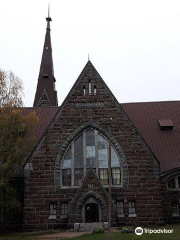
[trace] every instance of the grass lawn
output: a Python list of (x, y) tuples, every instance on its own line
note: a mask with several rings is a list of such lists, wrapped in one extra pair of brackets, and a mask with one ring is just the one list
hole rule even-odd
[(0, 235), (0, 240), (33, 240), (37, 239), (60, 240), (87, 240), (142, 240), (180, 240), (180, 225), (168, 225), (164, 227), (159, 227), (159, 226), (151, 228), (152, 227), (147, 227), (145, 228), (152, 229), (169, 229), (167, 230), (173, 229), (173, 233), (154, 233), (150, 234), (148, 233), (144, 233), (140, 236), (135, 234), (136, 233), (127, 234), (123, 234), (120, 232), (113, 233), (93, 234), (87, 234), (82, 236), (71, 238), (64, 238), (66, 239), (58, 238), (44, 238), (43, 236), (45, 235), (52, 234), (52, 232), (27, 234), (11, 233), (13, 234), (4, 234)]

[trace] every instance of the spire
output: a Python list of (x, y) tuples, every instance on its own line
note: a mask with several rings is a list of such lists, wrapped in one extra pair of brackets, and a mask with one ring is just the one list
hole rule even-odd
[(47, 24), (47, 30), (50, 30), (50, 23), (52, 20), (50, 16), (50, 3), (48, 6), (48, 17), (46, 18)]
[(48, 7), (48, 17), (46, 18), (47, 22), (47, 26), (46, 31), (44, 46), (43, 50), (41, 63), (40, 68), (39, 75), (36, 92), (33, 106), (35, 107), (40, 106), (58, 106), (57, 93), (55, 89), (55, 83), (56, 81), (54, 75), (53, 60), (52, 55), (52, 51), (50, 29), (50, 23), (52, 20), (50, 16), (50, 7)]

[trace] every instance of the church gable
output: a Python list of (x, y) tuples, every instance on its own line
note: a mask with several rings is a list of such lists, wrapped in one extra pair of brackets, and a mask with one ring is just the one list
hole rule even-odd
[(37, 104), (38, 107), (43, 106), (51, 106), (51, 102), (50, 101), (47, 93), (45, 89), (43, 90), (45, 91), (43, 91), (38, 103)]
[[(25, 202), (25, 209), (33, 202), (37, 202), (36, 206), (32, 208), (31, 215), (36, 215), (38, 210), (39, 220), (43, 220), (45, 225), (49, 223), (49, 204), (56, 201), (57, 209), (57, 221), (62, 224), (65, 222), (73, 226), (75, 219), (80, 219), (77, 221), (85, 221), (85, 218), (81, 219), (81, 207), (84, 203), (83, 213), (87, 211), (88, 206), (96, 206), (96, 209), (100, 209), (99, 214), (99, 219), (107, 220), (107, 216), (103, 210), (105, 205), (101, 202), (107, 203), (105, 191), (108, 192), (108, 171), (107, 164), (100, 166), (100, 161), (103, 160), (100, 156), (108, 156), (108, 147), (98, 142), (98, 134), (108, 142), (109, 138), (123, 167), (111, 165), (112, 175), (111, 181), (115, 181), (112, 185), (112, 202), (125, 201), (127, 205), (125, 208), (127, 212), (129, 202), (136, 203), (139, 219), (141, 216), (141, 204), (143, 199), (146, 206), (150, 199), (154, 204), (157, 196), (161, 199), (159, 188), (159, 166), (156, 160), (126, 114), (89, 60), (63, 103), (59, 109), (50, 126), (46, 130), (35, 150), (29, 159), (31, 169), (27, 180), (26, 191), (28, 198)], [(75, 141), (82, 138), (83, 154), (83, 167), (80, 166), (74, 167), (75, 161), (72, 159), (76, 157), (75, 150)], [(73, 205), (72, 199), (79, 202), (78, 212), (73, 213), (75, 218), (69, 219), (67, 213), (61, 220), (61, 202), (65, 208), (72, 209)], [(92, 172), (88, 174), (88, 161), (96, 163), (95, 171), (97, 177), (93, 177)], [(84, 178), (83, 184), (79, 184), (75, 176), (79, 171)], [(148, 216), (151, 221), (155, 221), (157, 214), (154, 213)], [(112, 211), (112, 220), (116, 222), (116, 212)], [(28, 221), (28, 210), (24, 219)], [(161, 204), (159, 199), (158, 206), (161, 211)], [(62, 166), (65, 159), (66, 161), (66, 167)], [(151, 213), (151, 211), (153, 204), (148, 208)], [(92, 145), (92, 135), (95, 140)], [(64, 175), (65, 184), (62, 183)], [(74, 178), (70, 178), (74, 173)], [(129, 217), (127, 221), (132, 221)], [(90, 129), (91, 133), (87, 133)], [(158, 213), (160, 217), (162, 213)], [(102, 185), (98, 182), (101, 181)]]
[(99, 108), (101, 109), (109, 104), (110, 104), (110, 102), (115, 100), (114, 96), (113, 95), (110, 91), (105, 83), (102, 79), (99, 74), (90, 61), (88, 61), (86, 65), (75, 83), (67, 97), (64, 103), (69, 105), (69, 103), (77, 108)]

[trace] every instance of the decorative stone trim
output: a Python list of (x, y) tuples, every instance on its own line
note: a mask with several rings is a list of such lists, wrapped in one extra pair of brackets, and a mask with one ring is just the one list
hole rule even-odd
[(73, 106), (78, 107), (85, 107), (83, 106), (88, 107), (104, 107), (104, 103), (102, 102), (78, 102), (73, 104), (75, 105)]
[(166, 182), (172, 178), (175, 177), (179, 175), (180, 177), (180, 169), (174, 169), (176, 170), (171, 170), (173, 171), (169, 172), (163, 176), (162, 175), (162, 180)]

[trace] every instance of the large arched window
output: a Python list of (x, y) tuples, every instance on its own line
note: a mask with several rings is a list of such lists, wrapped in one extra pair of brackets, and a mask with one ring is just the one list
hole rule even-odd
[[(88, 129), (79, 135), (76, 139), (72, 141), (67, 150), (64, 156), (62, 163), (62, 186), (80, 186), (88, 168), (92, 167), (103, 185), (108, 185), (108, 140), (103, 136), (96, 130), (92, 129)], [(121, 171), (120, 160), (113, 146), (111, 146), (111, 163), (112, 185), (121, 185)]]

